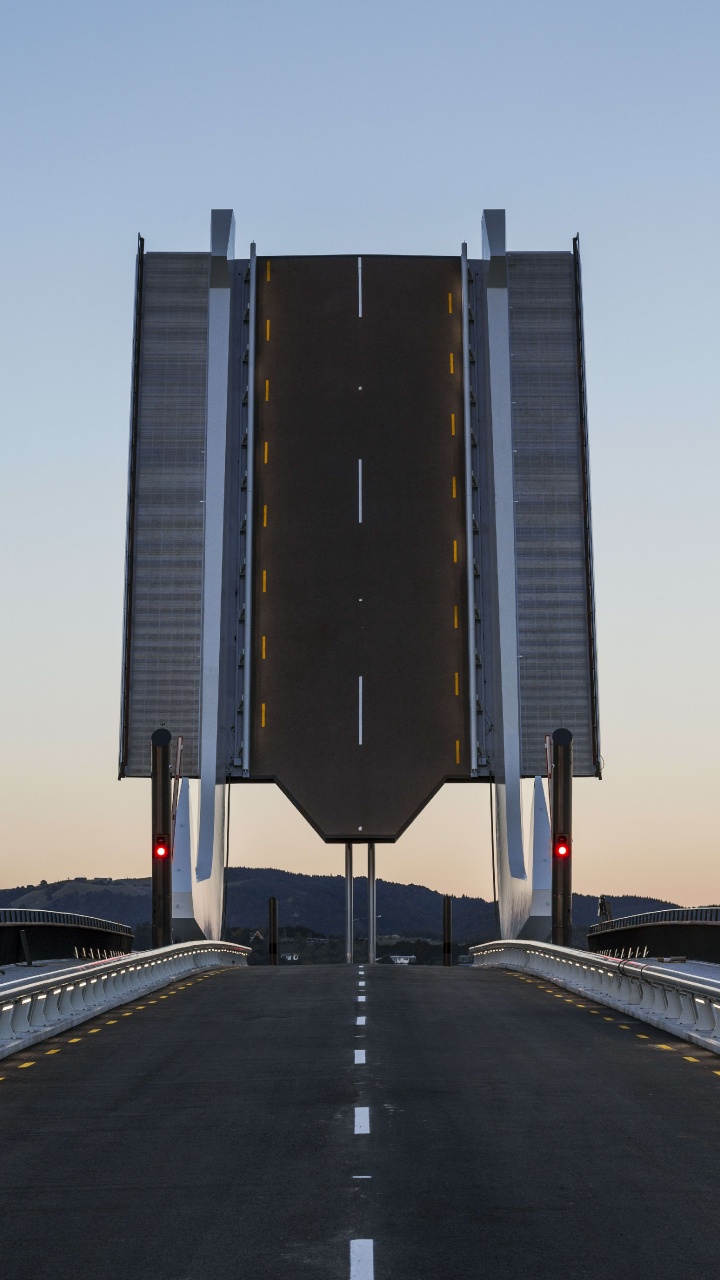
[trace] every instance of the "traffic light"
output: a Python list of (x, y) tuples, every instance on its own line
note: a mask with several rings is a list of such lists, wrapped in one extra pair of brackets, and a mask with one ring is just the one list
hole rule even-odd
[(553, 846), (553, 856), (557, 858), (566, 858), (570, 856), (571, 852), (571, 839), (565, 836), (556, 836)]
[(156, 836), (154, 843), (154, 857), (160, 859), (164, 859), (169, 857), (170, 849), (170, 842), (168, 837), (164, 836)]

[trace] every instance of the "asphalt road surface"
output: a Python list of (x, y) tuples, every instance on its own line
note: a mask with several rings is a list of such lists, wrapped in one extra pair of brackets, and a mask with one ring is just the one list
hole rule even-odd
[(2, 1190), (0, 1257), (4, 1280), (343, 1280), (460, 1280), (467, 1278), (703, 1278), (717, 1274), (720, 1125), (720, 1058), (539, 981), (495, 971), (327, 967), (225, 971), (177, 984), (0, 1063)]

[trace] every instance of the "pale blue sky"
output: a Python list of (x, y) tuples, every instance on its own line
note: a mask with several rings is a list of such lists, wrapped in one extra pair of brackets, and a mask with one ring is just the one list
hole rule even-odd
[[(4, 549), (0, 733), (3, 825), (0, 885), (65, 874), (144, 874), (147, 862), (145, 786), (115, 783), (134, 253), (138, 229), (151, 249), (205, 249), (212, 205), (235, 207), (239, 250), (254, 236), (261, 252), (456, 252), (464, 238), (479, 256), (482, 207), (506, 207), (512, 249), (565, 249), (579, 230), (583, 250), (605, 782), (577, 785), (575, 886), (589, 892), (647, 892), (690, 902), (720, 900), (715, 793), (718, 773), (718, 406), (719, 186), (717, 155), (720, 12), (718, 3), (468, 3), (197, 3), (193, 0), (23, 4), (6, 0), (0, 11), (0, 120), (3, 199), (0, 208), (0, 413), (5, 447), (0, 499)], [(395, 849), (381, 852), (379, 874), (457, 892), (490, 892), (485, 789), (454, 788), (437, 801)], [(234, 800), (233, 860), (339, 872), (340, 862), (269, 789)]]

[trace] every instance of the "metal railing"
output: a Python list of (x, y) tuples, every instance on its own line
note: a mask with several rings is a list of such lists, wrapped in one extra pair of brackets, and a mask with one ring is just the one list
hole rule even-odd
[(0, 924), (30, 924), (37, 923), (60, 926), (75, 926), (116, 933), (132, 937), (133, 929), (127, 925), (76, 913), (59, 912), (38, 908), (11, 908), (0, 908)]
[(600, 1003), (720, 1054), (720, 964), (717, 968), (718, 976), (697, 977), (669, 964), (645, 963), (641, 960), (623, 960), (551, 945), (506, 939), (470, 948), (474, 966), (497, 968), (535, 973), (589, 1000)]
[(671, 908), (638, 914), (600, 922), (590, 927), (587, 936), (631, 927), (659, 923), (720, 923), (720, 907), (702, 907), (700, 908)]
[(135, 953), (123, 960), (114, 959), (76, 966), (61, 972), (28, 979), (0, 990), (0, 1059), (100, 1014), (199, 970), (247, 964), (248, 947), (222, 942), (196, 942), (175, 945), (154, 951)]

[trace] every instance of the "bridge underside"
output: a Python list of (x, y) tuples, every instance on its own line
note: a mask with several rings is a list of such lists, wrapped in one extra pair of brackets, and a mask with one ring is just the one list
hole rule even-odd
[[(178, 1280), (253, 1276), (253, 1280), (348, 1278), (351, 1240), (372, 1241), (376, 1280), (436, 1280), (440, 1277), (554, 1280), (561, 1274), (597, 1280), (715, 1274), (719, 1130), (717, 1056), (676, 1041), (540, 981), (499, 971), (382, 968), (369, 970), (360, 1002), (357, 969), (337, 966), (301, 970), (257, 969), (221, 973), (166, 989), (1, 1063), (0, 1108), (6, 1169), (0, 1242), (6, 1279)], [(369, 1133), (355, 1133), (356, 1108), (368, 1107)]]

